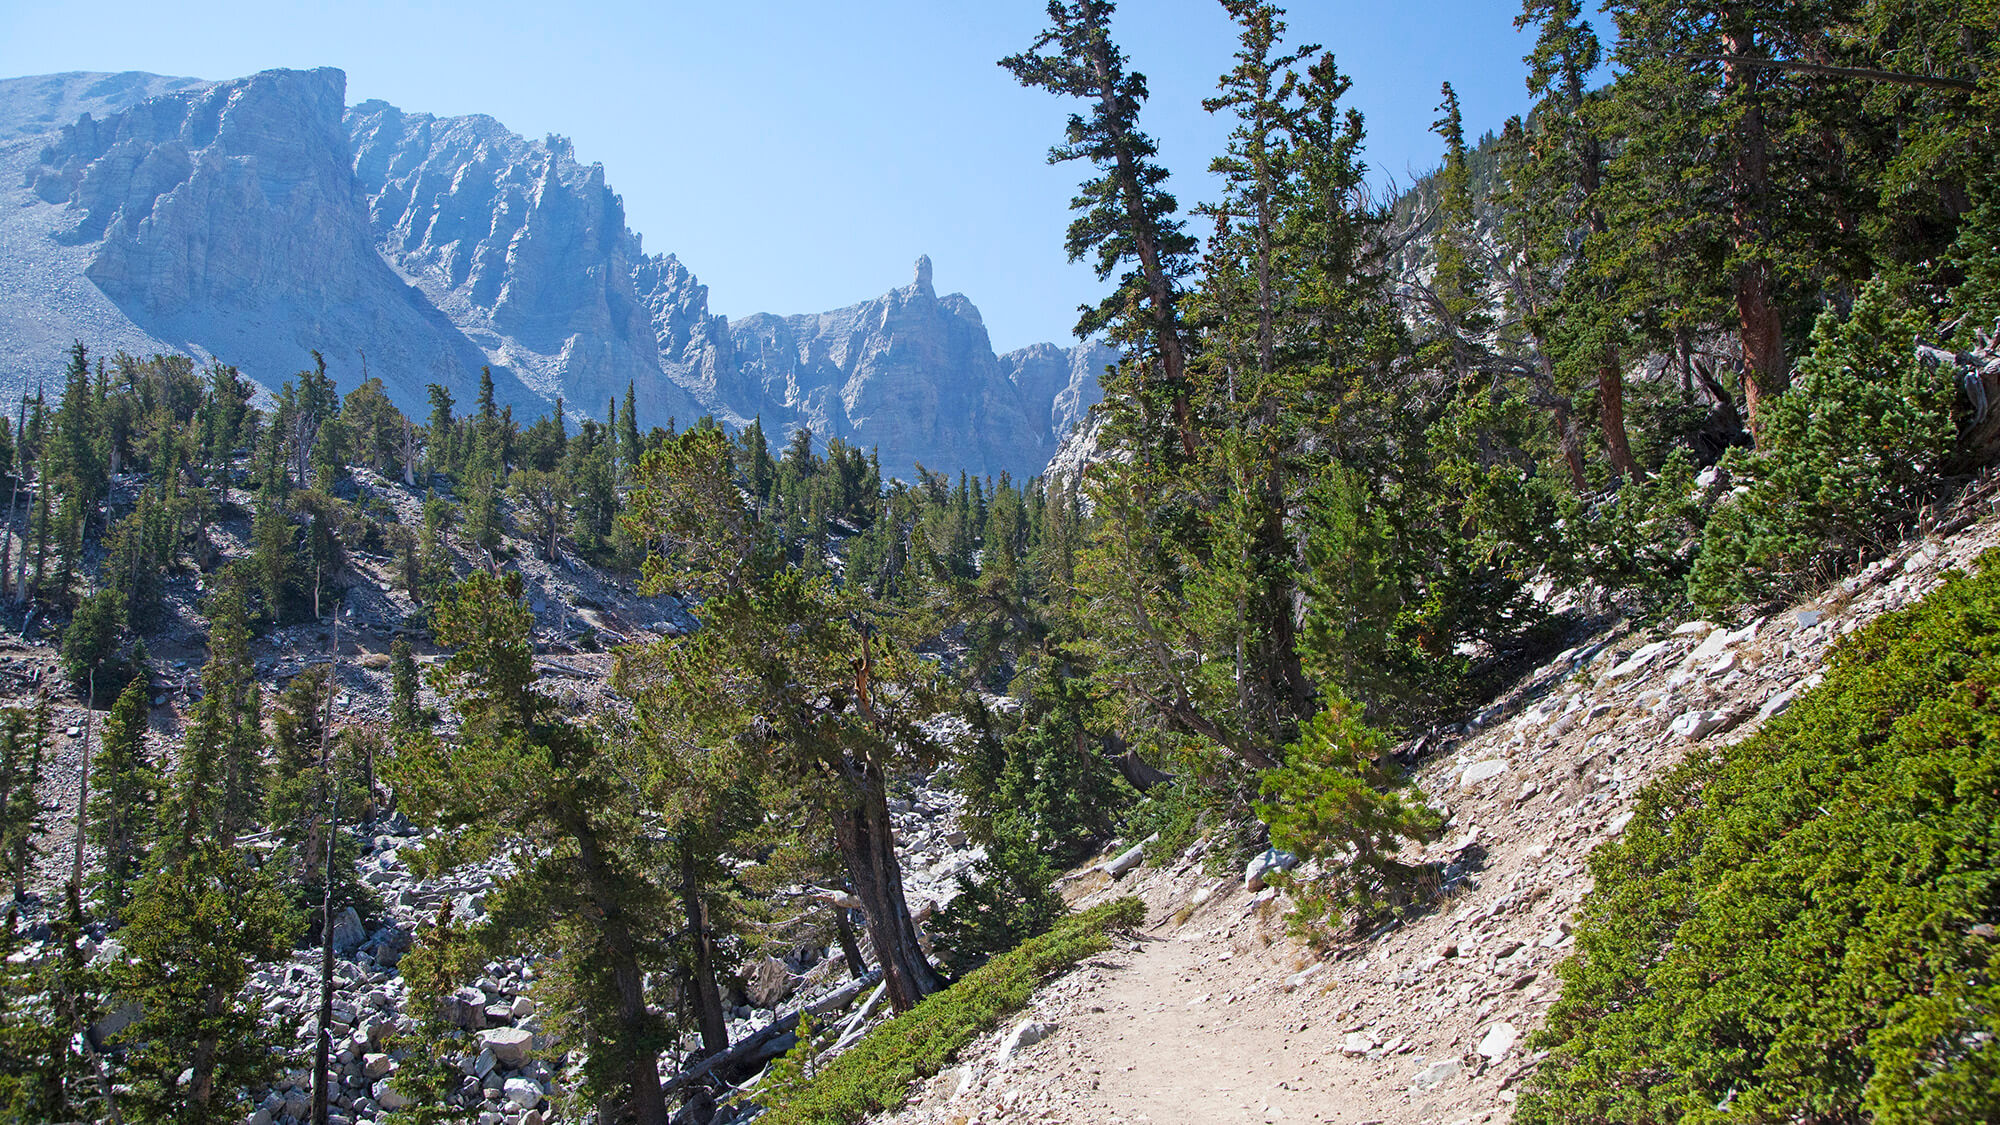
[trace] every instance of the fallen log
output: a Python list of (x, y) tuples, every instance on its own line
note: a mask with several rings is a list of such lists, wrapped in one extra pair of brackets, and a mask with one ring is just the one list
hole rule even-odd
[(880, 970), (844, 984), (834, 991), (776, 1020), (722, 1052), (707, 1058), (665, 1082), (662, 1088), (663, 1094), (670, 1095), (712, 1073), (726, 1073), (759, 1066), (789, 1049), (790, 1043), (779, 1046), (779, 1041), (793, 1035), (802, 1013), (809, 1013), (816, 1016), (843, 1009), (854, 1002), (863, 992), (880, 981)]

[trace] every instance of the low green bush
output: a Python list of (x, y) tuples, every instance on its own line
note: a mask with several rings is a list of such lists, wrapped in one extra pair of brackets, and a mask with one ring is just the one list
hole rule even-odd
[(1834, 654), (1825, 681), (1761, 731), (1736, 745), (1702, 751), (1644, 791), (1624, 837), (1593, 856), (1595, 889), (1582, 906), (1575, 955), (1560, 968), (1564, 989), (1534, 1045), (1550, 1052), (1519, 1103), (1516, 1120), (1526, 1125), (1676, 1122), (2000, 1122), (2000, 980), (1993, 972), (2000, 915), (2000, 552), (1992, 552), (1973, 576), (1956, 575), (1922, 603), (1854, 633)]
[[(914, 1082), (936, 1075), (964, 1045), (1024, 1006), (1043, 982), (1109, 946), (1108, 931), (1136, 926), (1145, 920), (1145, 907), (1137, 898), (1126, 898), (1063, 918), (1053, 929), (1000, 956), (872, 1032), (825, 1067), (799, 1081), (780, 1083), (757, 1094), (767, 1111), (759, 1120), (766, 1125), (828, 1125), (858, 1122), (871, 1113), (900, 1108)], [(810, 1051), (809, 1041), (802, 1039), (801, 1051)]]
[(1391, 747), (1390, 739), (1362, 722), (1357, 705), (1329, 691), (1325, 706), (1286, 751), (1284, 765), (1262, 774), (1259, 814), (1269, 825), (1274, 845), (1326, 864), (1327, 876), (1302, 890), (1301, 920), (1311, 924), (1367, 926), (1420, 900), (1425, 877), (1438, 874), (1432, 865), (1407, 862), (1398, 857), (1406, 842), (1428, 843), (1442, 831), (1441, 818), (1412, 793), (1401, 789), (1386, 763)]

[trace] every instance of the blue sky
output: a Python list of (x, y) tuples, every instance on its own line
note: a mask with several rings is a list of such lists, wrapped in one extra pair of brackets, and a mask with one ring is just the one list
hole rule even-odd
[[(925, 3), (914, 0), (621, 0), (585, 7), (545, 3), (199, 2), (183, 5), (99, 0), (81, 27), (74, 7), (0, 0), (0, 76), (72, 70), (138, 70), (221, 79), (273, 67), (337, 66), (348, 72), (349, 103), (377, 97), (412, 111), (489, 114), (528, 137), (557, 132), (573, 139), (578, 160), (601, 162), (650, 252), (673, 251), (710, 287), (712, 308), (725, 314), (819, 312), (907, 283), (915, 256), (930, 254), (940, 291), (964, 291), (980, 307), (999, 350), (1069, 336), (1077, 305), (1102, 293), (1087, 268), (1067, 264), (1060, 245), (1081, 166), (1044, 164), (1071, 106), (1016, 85), (994, 60), (1026, 47), (1044, 24), (1045, 4), (1032, 0)], [(1458, 88), (1473, 136), (1527, 108), (1520, 58), (1527, 49), (1509, 0), (1403, 0), (1397, 3), (1300, 0), (1288, 15), (1293, 39), (1326, 45), (1356, 82), (1350, 100), (1366, 114), (1377, 181), (1403, 181), (1437, 162), (1437, 139), (1427, 132), (1444, 79)], [(1205, 168), (1230, 127), (1199, 109), (1236, 45), (1216, 0), (1125, 0), (1114, 33), (1152, 90), (1142, 123), (1157, 137), (1183, 207), (1213, 192)]]

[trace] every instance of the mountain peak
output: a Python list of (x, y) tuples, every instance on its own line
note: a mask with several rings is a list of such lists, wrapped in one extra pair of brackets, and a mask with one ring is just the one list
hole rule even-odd
[(932, 289), (932, 263), (928, 255), (920, 254), (916, 260), (914, 284), (918, 289), (927, 290)]

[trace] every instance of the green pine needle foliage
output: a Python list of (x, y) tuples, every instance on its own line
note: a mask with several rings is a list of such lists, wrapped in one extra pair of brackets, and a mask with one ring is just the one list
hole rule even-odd
[(1056, 869), (1041, 849), (1037, 847), (1019, 814), (996, 815), (986, 855), (975, 864), (972, 872), (958, 876), (958, 893), (931, 926), (931, 934), (947, 970), (956, 976), (979, 965), (994, 955), (1048, 930), (1066, 910), (1062, 900), (1052, 887)]
[(1398, 789), (1383, 762), (1389, 748), (1388, 739), (1361, 721), (1358, 707), (1335, 696), (1310, 722), (1298, 742), (1287, 749), (1285, 764), (1262, 775), (1259, 814), (1270, 826), (1272, 843), (1305, 858), (1321, 858), (1331, 872), (1325, 889), (1308, 889), (1306, 911), (1336, 921), (1345, 915), (1361, 926), (1418, 901), (1431, 865), (1407, 863), (1397, 855), (1403, 841), (1424, 843), (1436, 838), (1443, 825), (1435, 812)]
[(1915, 351), (1922, 322), (1918, 315), (1897, 307), (1885, 286), (1870, 284), (1844, 321), (1830, 311), (1821, 316), (1792, 390), (1767, 404), (1760, 449), (1740, 457), (1734, 450), (1723, 466), (1748, 489), (1717, 509), (1706, 526), (1701, 552), (1688, 581), (1691, 600), (1708, 610), (1801, 595), (1823, 584), (1860, 555), (1878, 551), (1897, 540), (1924, 503), (1937, 495), (1956, 446), (1953, 372), (1920, 360)]
[(1752, 738), (1698, 754), (1644, 791), (1626, 835), (1592, 857), (1596, 888), (1583, 905), (1575, 955), (1562, 966), (1563, 991), (1535, 1045), (1550, 1053), (1520, 1102), (1521, 1125), (1676, 1122), (1692, 1125), (1786, 1121), (2000, 1122), (2000, 985), (1992, 973), (2000, 911), (2000, 553), (1988, 553), (1974, 577), (1958, 575), (1916, 607), (1880, 619), (1839, 646), (1824, 683)]

